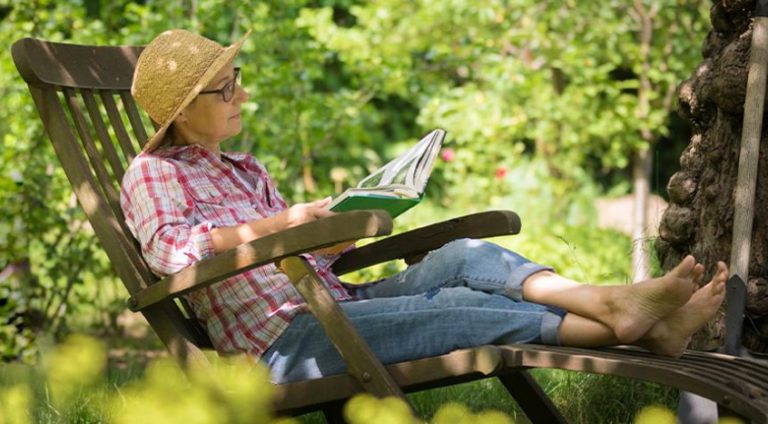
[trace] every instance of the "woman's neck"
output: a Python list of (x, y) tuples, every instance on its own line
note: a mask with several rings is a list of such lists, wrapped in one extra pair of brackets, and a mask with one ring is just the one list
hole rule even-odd
[(184, 130), (180, 131), (180, 128), (172, 128), (172, 144), (177, 146), (188, 145), (198, 145), (210, 151), (219, 157), (221, 154), (220, 142), (214, 142), (199, 140), (195, 140), (194, 138), (184, 134)]

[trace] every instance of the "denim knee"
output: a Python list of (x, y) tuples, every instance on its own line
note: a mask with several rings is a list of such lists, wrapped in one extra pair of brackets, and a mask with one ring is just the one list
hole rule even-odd
[(429, 253), (422, 261), (434, 260), (440, 263), (444, 267), (450, 267), (451, 271), (446, 271), (447, 273), (456, 274), (461, 274), (461, 270), (467, 265), (467, 251), (479, 241), (465, 238), (455, 240), (447, 243), (439, 248)]
[(498, 279), (501, 286), (500, 292), (514, 299), (522, 300), (522, 284), (532, 274), (542, 271), (554, 271), (551, 267), (533, 262), (518, 253), (504, 248), (496, 244), (482, 240), (464, 238), (452, 241), (429, 255), (434, 255), (434, 259), (446, 267), (445, 271), (472, 280), (494, 281)]
[(451, 267), (453, 273), (459, 275), (467, 275), (475, 273), (481, 267), (486, 269), (484, 263), (489, 263), (497, 262), (502, 252), (509, 252), (519, 257), (521, 262), (528, 262), (526, 259), (507, 250), (496, 244), (478, 239), (462, 238), (450, 242), (429, 254), (425, 259), (432, 258), (439, 261), (442, 265)]
[(419, 263), (413, 265), (402, 272), (376, 283), (349, 288), (350, 293), (359, 299), (412, 295), (446, 287), (458, 287), (463, 286), (488, 293), (501, 294), (516, 300), (522, 300), (522, 282), (533, 273), (543, 270), (551, 270), (552, 268), (533, 263), (521, 255), (486, 241), (464, 238), (453, 241), (431, 252)]

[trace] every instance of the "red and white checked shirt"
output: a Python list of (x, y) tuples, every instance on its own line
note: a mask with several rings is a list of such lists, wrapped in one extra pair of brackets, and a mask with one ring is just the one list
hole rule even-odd
[[(199, 145), (162, 147), (153, 152), (140, 154), (131, 163), (122, 182), (121, 205), (129, 228), (140, 243), (143, 255), (152, 270), (159, 275), (171, 274), (214, 253), (210, 232), (211, 228), (232, 226), (274, 215), (287, 208), (264, 167), (252, 155), (241, 153), (224, 153), (219, 157)], [(207, 329), (216, 349), (223, 353), (247, 353), (258, 357), (277, 339), (298, 313), (305, 311), (305, 303), (285, 274), (271, 264), (251, 270), (187, 295), (197, 317)], [(351, 298), (329, 267), (335, 258), (306, 256), (328, 286), (334, 298), (341, 301)]]

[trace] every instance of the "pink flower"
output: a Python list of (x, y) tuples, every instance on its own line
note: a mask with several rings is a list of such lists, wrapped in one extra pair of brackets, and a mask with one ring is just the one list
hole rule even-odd
[(507, 168), (503, 166), (499, 166), (495, 171), (495, 178), (498, 180), (503, 180), (507, 173)]
[(455, 152), (454, 150), (450, 148), (446, 148), (445, 150), (444, 148), (441, 154), (442, 159), (446, 162), (451, 162), (455, 157)]

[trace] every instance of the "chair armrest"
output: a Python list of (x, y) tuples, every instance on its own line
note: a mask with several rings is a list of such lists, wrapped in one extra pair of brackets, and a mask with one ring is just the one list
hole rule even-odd
[(461, 238), (480, 238), (520, 233), (521, 224), (519, 216), (515, 212), (499, 210), (483, 212), (452, 219), (396, 235), (353, 250), (345, 254), (334, 263), (332, 268), (334, 273), (339, 275), (367, 267), (379, 263), (395, 259), (404, 259), (410, 264), (418, 261), (425, 254), (432, 250), (436, 249), (453, 240)]
[(312, 251), (347, 241), (389, 234), (392, 230), (392, 222), (390, 216), (384, 211), (373, 210), (342, 213), (308, 223), (248, 242), (210, 258), (204, 259), (160, 280), (156, 283), (132, 295), (127, 302), (131, 311), (138, 311), (158, 302), (178, 296), (210, 285), (253, 268), (275, 262), (286, 257)]

